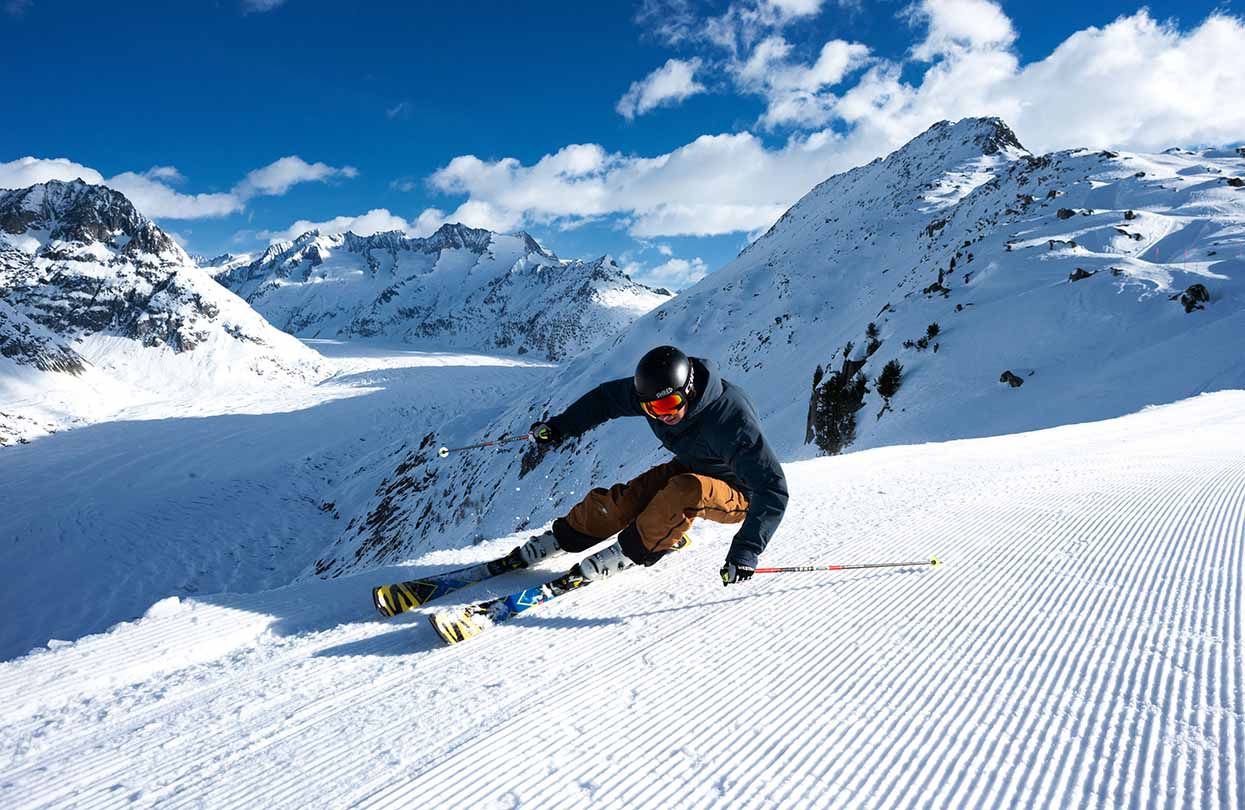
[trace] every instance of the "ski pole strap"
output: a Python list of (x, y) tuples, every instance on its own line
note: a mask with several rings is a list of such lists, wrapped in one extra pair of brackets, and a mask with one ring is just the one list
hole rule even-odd
[(454, 448), (442, 447), (439, 449), (438, 454), (441, 458), (445, 458), (452, 452), (457, 452), (465, 450), (474, 449), (493, 446), (509, 442), (527, 440), (531, 438), (530, 434), (523, 434), (523, 435), (511, 437), (505, 437), (494, 440)]
[(770, 573), (834, 571), (881, 568), (898, 567), (938, 566), (942, 563), (936, 558), (931, 558), (927, 560), (906, 562), (856, 564), (838, 565), (832, 565), (781, 567), (759, 567), (754, 570), (756, 574)]

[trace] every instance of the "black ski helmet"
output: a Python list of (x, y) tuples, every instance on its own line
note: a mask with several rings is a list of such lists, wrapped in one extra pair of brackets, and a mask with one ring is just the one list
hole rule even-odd
[(637, 364), (634, 377), (634, 384), (640, 400), (645, 402), (657, 400), (677, 392), (687, 398), (691, 398), (694, 381), (694, 373), (692, 365), (687, 356), (677, 348), (672, 346), (659, 346), (646, 353)]

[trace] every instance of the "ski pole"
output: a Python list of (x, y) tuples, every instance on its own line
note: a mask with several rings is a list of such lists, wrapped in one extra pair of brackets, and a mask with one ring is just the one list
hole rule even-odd
[(484, 442), (455, 448), (441, 447), (438, 451), (438, 455), (442, 458), (446, 458), (452, 452), (493, 446), (509, 442), (527, 440), (531, 438), (530, 434), (523, 434), (523, 435), (511, 437), (505, 437), (491, 441)]
[(932, 558), (928, 560), (909, 562), (856, 564), (842, 565), (815, 566), (775, 567), (760, 567), (754, 570), (756, 574), (771, 573), (828, 571), (835, 571), (895, 567), (938, 566), (942, 564), (938, 558)]

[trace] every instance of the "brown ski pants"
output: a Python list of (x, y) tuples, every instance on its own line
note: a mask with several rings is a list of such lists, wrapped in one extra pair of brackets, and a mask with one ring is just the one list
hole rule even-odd
[(673, 460), (650, 469), (632, 480), (607, 489), (595, 488), (567, 514), (565, 521), (578, 533), (587, 537), (604, 539), (620, 532), (634, 521), (643, 545), (650, 553), (664, 552), (673, 547), (698, 516), (723, 524), (741, 523), (745, 518), (749, 503), (743, 493), (721, 480), (693, 473), (683, 464)]

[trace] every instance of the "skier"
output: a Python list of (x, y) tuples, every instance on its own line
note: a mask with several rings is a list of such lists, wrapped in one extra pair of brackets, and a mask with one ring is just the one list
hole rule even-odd
[(725, 586), (752, 577), (759, 557), (783, 516), (788, 499), (787, 483), (780, 464), (764, 436), (754, 407), (741, 388), (720, 377), (713, 361), (687, 356), (674, 346), (660, 346), (643, 355), (633, 377), (603, 383), (570, 405), (563, 413), (533, 424), (530, 432), (535, 441), (550, 448), (616, 417), (643, 416), (662, 445), (675, 457), (625, 483), (594, 489), (566, 515), (554, 521), (551, 530), (533, 537), (513, 552), (528, 567), (557, 552), (582, 552), (616, 534), (617, 541), (578, 563), (585, 580), (601, 579), (631, 563), (648, 566), (679, 544), (696, 516), (727, 525), (741, 523), (719, 574)]

